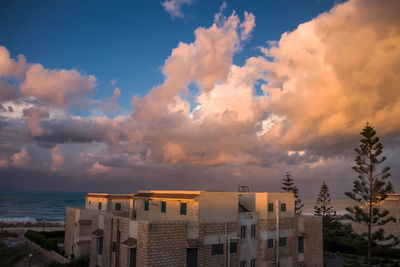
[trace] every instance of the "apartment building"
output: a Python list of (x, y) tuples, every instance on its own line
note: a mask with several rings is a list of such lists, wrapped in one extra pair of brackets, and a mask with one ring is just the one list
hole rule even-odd
[[(320, 217), (306, 216), (294, 216), (294, 196), (290, 193), (255, 193), (233, 192), (193, 191), (148, 191), (142, 190), (133, 195), (87, 194), (85, 208), (67, 208), (66, 244), (75, 250), (66, 249), (67, 256), (74, 255), (90, 254), (90, 266), (110, 266), (115, 267), (124, 266), (237, 266), (244, 267), (267, 266), (323, 266), (322, 235), (322, 222)], [(86, 226), (90, 224), (90, 231), (83, 229), (79, 221), (86, 220)], [(85, 247), (77, 243), (90, 240)]]

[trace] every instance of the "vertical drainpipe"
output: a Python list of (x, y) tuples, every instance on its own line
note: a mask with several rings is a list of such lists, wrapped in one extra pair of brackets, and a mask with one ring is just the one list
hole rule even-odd
[(227, 253), (228, 255), (227, 250), (227, 224), (225, 221), (225, 232), (224, 247), (225, 247), (224, 250), (225, 255), (223, 256), (225, 256), (224, 259), (224, 266), (227, 266)]
[(119, 267), (119, 262), (120, 246), (120, 222), (118, 218), (117, 221), (117, 229), (116, 246), (116, 251), (115, 266), (118, 267)]
[(227, 267), (230, 267), (230, 237), (228, 234), (228, 249), (227, 247), (228, 260)]
[(113, 218), (111, 218), (111, 242), (109, 252), (110, 250), (109, 265), (110, 266), (112, 266), (112, 253), (113, 255), (112, 250), (113, 234)]
[(279, 266), (279, 240), (280, 222), (280, 200), (277, 200), (276, 203), (276, 266)]

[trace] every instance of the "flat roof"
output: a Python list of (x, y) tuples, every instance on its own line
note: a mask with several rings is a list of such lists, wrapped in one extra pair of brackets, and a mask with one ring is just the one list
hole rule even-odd
[(133, 198), (133, 194), (115, 194), (97, 193), (89, 193), (85, 195), (85, 198), (89, 198), (87, 197), (94, 198), (104, 198), (113, 199), (117, 198), (124, 199), (129, 199)]
[(140, 192), (136, 194), (135, 193), (135, 197), (152, 198), (167, 198), (186, 199), (194, 199), (200, 195), (201, 194), (181, 193), (174, 193), (176, 192), (168, 193), (149, 192)]

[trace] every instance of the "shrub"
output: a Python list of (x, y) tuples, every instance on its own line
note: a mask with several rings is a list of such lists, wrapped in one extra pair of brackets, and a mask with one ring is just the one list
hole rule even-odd
[(43, 248), (50, 251), (53, 250), (56, 252), (59, 252), (59, 250), (57, 246), (57, 242), (53, 240), (47, 240), (45, 236), (38, 232), (30, 230), (29, 230), (25, 233), (25, 237), (31, 241), (37, 244)]

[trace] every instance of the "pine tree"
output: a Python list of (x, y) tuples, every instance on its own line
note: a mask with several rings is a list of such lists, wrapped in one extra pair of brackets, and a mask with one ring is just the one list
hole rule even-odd
[(390, 167), (377, 168), (379, 165), (385, 161), (386, 157), (382, 156), (383, 146), (379, 141), (379, 137), (377, 137), (374, 128), (367, 123), (363, 130), (360, 134), (362, 135), (361, 143), (358, 148), (354, 149), (356, 153), (355, 161), (356, 165), (351, 168), (359, 175), (353, 183), (354, 189), (350, 192), (346, 192), (345, 195), (361, 204), (360, 206), (348, 207), (346, 209), (349, 213), (344, 216), (349, 219), (358, 223), (366, 225), (368, 230), (367, 235), (368, 248), (367, 257), (369, 262), (371, 258), (371, 249), (373, 244), (377, 241), (388, 240), (395, 237), (392, 236), (384, 237), (383, 228), (372, 232), (372, 227), (386, 224), (393, 219), (387, 210), (382, 210), (378, 205), (387, 198), (389, 193), (393, 193), (393, 187), (390, 181), (385, 181), (391, 174), (389, 173)]
[(284, 179), (283, 180), (281, 189), (285, 191), (285, 192), (289, 192), (293, 193), (296, 200), (295, 201), (295, 214), (297, 215), (301, 215), (302, 213), (302, 207), (305, 206), (301, 204), (301, 200), (299, 198), (298, 192), (299, 192), (298, 188), (295, 186), (294, 185), (293, 179), (290, 174), (291, 173), (287, 172)]
[(334, 220), (334, 210), (331, 204), (331, 200), (328, 186), (326, 185), (325, 180), (321, 186), (320, 191), (318, 198), (314, 207), (315, 215), (320, 216), (322, 216), (323, 224), (323, 233), (325, 234), (327, 228), (329, 223), (333, 220)]

